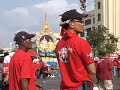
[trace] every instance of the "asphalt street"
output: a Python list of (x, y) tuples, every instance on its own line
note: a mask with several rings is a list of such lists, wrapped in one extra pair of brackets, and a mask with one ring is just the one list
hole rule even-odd
[[(36, 80), (43, 86), (44, 90), (61, 90), (59, 89), (61, 78), (61, 77), (58, 71), (52, 71), (52, 75), (53, 74), (56, 76), (54, 78), (46, 77), (48, 78), (44, 79), (43, 78), (41, 75), (40, 79)], [(113, 82), (114, 86), (113, 84), (114, 88), (113, 90), (120, 90), (120, 78), (116, 77), (115, 76)]]
[(39, 80), (38, 78), (37, 81), (37, 82), (41, 84), (44, 89), (45, 90), (59, 90), (60, 83), (61, 79), (61, 77), (59, 73), (60, 72), (55, 70), (51, 72), (51, 74), (56, 77), (50, 77), (52, 78), (48, 77), (45, 79), (43, 79), (42, 75)]
[[(43, 79), (42, 75), (39, 80), (38, 78), (37, 81), (37, 82), (41, 84), (43, 86), (44, 90), (61, 90), (59, 89), (61, 78), (61, 77), (59, 73), (59, 71), (54, 71), (56, 70), (52, 71), (51, 75), (52, 74), (53, 76), (53, 73), (55, 77), (50, 78), (50, 77), (45, 78), (47, 79)], [(114, 88), (113, 90), (120, 90), (120, 78), (116, 77), (115, 76), (113, 82), (114, 86), (113, 84)], [(1, 89), (2, 85), (1, 87), (2, 83), (0, 83), (0, 90), (3, 90)], [(0, 79), (0, 81), (1, 81), (1, 80)]]

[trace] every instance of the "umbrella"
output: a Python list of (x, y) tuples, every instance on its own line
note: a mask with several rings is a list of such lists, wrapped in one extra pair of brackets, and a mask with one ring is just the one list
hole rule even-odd
[(31, 56), (38, 57), (36, 58), (40, 57), (39, 54), (38, 54), (35, 52), (31, 50), (30, 49), (27, 53)]

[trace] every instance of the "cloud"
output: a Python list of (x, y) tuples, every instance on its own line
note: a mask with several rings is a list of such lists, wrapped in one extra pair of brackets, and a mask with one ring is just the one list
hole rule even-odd
[(33, 15), (34, 10), (32, 11), (31, 12), (30, 7), (15, 7), (17, 8), (7, 11), (5, 11), (4, 14), (7, 20), (6, 21), (8, 22), (5, 22), (9, 25), (7, 26), (18, 27), (24, 27), (33, 25), (37, 25), (38, 23), (38, 18), (36, 18), (34, 14)]
[[(76, 10), (80, 12), (80, 5), (79, 1), (67, 0), (51, 0), (45, 1), (43, 0), (42, 2), (34, 4), (29, 6), (25, 5), (24, 7), (16, 7), (8, 10), (4, 12), (0, 18), (3, 21), (0, 21), (0, 29), (2, 33), (0, 35), (0, 40), (1, 44), (0, 46), (3, 47), (9, 47), (9, 43), (7, 42), (11, 42), (11, 41), (13, 37), (15, 32), (18, 31), (26, 29), (27, 31), (31, 33), (32, 32), (37, 32), (41, 30), (44, 22), (45, 16), (46, 13), (47, 15), (52, 32), (60, 32), (59, 29), (59, 15), (68, 10), (73, 9), (78, 9)], [(92, 10), (94, 5), (93, 2), (93, 0), (87, 0), (86, 5), (87, 3), (87, 11), (90, 10)], [(6, 38), (6, 34), (8, 36), (9, 38)], [(3, 40), (5, 41), (2, 41)]]
[[(34, 5), (31, 6), (17, 7), (11, 10), (7, 11), (4, 12), (4, 14), (7, 20), (7, 22), (6, 22), (8, 25), (14, 27), (12, 26), (19, 27), (30, 27), (35, 25), (39, 25), (44, 22), (42, 21), (45, 19), (43, 19), (45, 15), (45, 12), (48, 16), (49, 19), (49, 17), (53, 18), (52, 21), (52, 22), (57, 21), (54, 19), (58, 19), (58, 16), (64, 12), (66, 11), (74, 8), (78, 10), (79, 12), (80, 10), (80, 5), (77, 3), (71, 1), (72, 3), (69, 2), (69, 0), (48, 0), (50, 1), (38, 3)], [(88, 11), (89, 9), (90, 11), (92, 7), (90, 7), (90, 5), (92, 5), (93, 4), (89, 4), (89, 6)], [(92, 2), (92, 0), (88, 0), (88, 3)], [(54, 18), (52, 17), (55, 16)]]
[(28, 8), (18, 7), (12, 10), (8, 11), (5, 12), (6, 17), (7, 16), (13, 16), (11, 17), (16, 16), (28, 16), (29, 15), (29, 11), (26, 9)]
[(87, 11), (95, 10), (94, 9), (94, 0), (88, 0), (86, 1), (86, 5), (87, 7), (86, 6)]
[(50, 1), (42, 3), (41, 3), (34, 5), (34, 7), (45, 10), (46, 12), (47, 13), (53, 15), (55, 14), (58, 15), (67, 10), (69, 10), (73, 8), (78, 8), (79, 7), (77, 3), (73, 3), (69, 4), (67, 0), (50, 0)]

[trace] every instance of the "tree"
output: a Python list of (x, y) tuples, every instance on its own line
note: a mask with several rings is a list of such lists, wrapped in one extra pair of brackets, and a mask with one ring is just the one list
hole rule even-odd
[(98, 28), (96, 28), (93, 30), (91, 32), (87, 37), (87, 39), (91, 46), (95, 56), (98, 54), (96, 53), (100, 53), (104, 52), (105, 54), (112, 53), (118, 50), (117, 45), (118, 41), (118, 37), (117, 39), (113, 34), (109, 33), (109, 31), (106, 27), (102, 26)]

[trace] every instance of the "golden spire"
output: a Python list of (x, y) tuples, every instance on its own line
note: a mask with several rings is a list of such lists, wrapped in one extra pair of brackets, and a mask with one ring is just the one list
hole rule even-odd
[(51, 31), (48, 21), (47, 15), (45, 13), (45, 19), (43, 27), (41, 32), (44, 33), (50, 33)]

